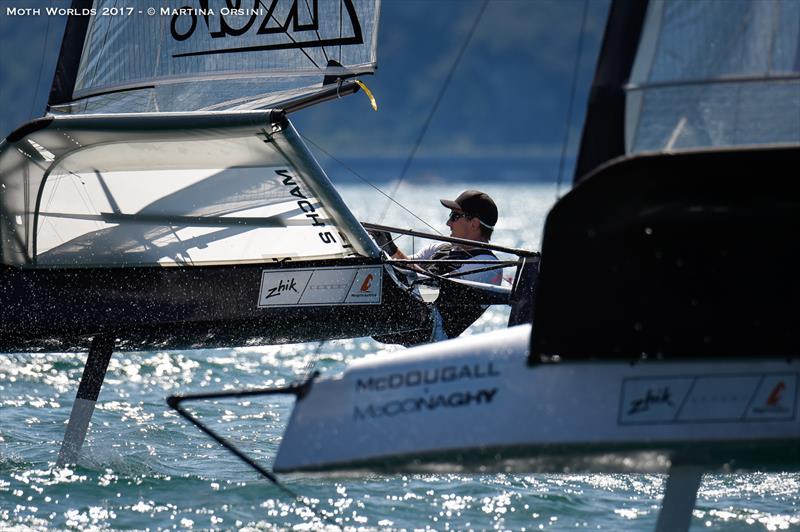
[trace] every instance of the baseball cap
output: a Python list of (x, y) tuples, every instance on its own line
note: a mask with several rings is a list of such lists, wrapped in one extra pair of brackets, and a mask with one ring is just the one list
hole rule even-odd
[(466, 190), (459, 195), (455, 200), (449, 200), (441, 199), (440, 202), (447, 208), (462, 211), (471, 216), (477, 217), (482, 225), (492, 230), (497, 221), (498, 217), (497, 207), (491, 197), (486, 193), (476, 190)]

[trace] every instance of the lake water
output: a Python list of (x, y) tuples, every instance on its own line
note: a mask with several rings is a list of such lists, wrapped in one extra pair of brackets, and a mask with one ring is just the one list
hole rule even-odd
[[(383, 349), (388, 357), (398, 349), (363, 339), (253, 348), (117, 354), (113, 357), (78, 466), (52, 472), (85, 359), (85, 354), (0, 355), (0, 529), (36, 530), (41, 529), (317, 529), (325, 526), (305, 506), (288, 497), (167, 408), (164, 400), (169, 394), (280, 385), (304, 377), (312, 364), (325, 373), (341, 371), (349, 361)], [(483, 475), (441, 474), (369, 476), (318, 476), (296, 475), (281, 477), (289, 488), (312, 501), (329, 520), (350, 529), (652, 530), (666, 481), (663, 475), (575, 474), (553, 475)], [(700, 491), (692, 527), (696, 530), (800, 530), (800, 474), (705, 475)], [(275, 453), (293, 401), (283, 398), (223, 401), (197, 408), (215, 428), (268, 465)], [(496, 198), (502, 214), (494, 240), (497, 244), (538, 249), (545, 214), (555, 199), (555, 186), (545, 185), (526, 186), (515, 182), (480, 185)], [(397, 200), (444, 234), (446, 213), (437, 198), (455, 197), (466, 185), (402, 185)], [(361, 221), (379, 221), (387, 201), (367, 185), (344, 184), (339, 190)], [(466, 334), (503, 327), (509, 312), (491, 308)], [(397, 207), (391, 208), (383, 222), (421, 230), (425, 226)], [(422, 244), (405, 239), (399, 242), (406, 251)]]

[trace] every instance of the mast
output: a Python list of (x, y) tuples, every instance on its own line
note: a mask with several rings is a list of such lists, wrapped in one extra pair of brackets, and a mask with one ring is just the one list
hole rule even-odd
[(573, 183), (577, 184), (588, 172), (605, 162), (625, 153), (625, 92), (624, 87), (629, 78), (636, 55), (649, 0), (615, 0), (610, 9), (595, 75), (591, 89), (587, 113), (582, 135)]
[[(72, 98), (78, 73), (84, 43), (91, 16), (79, 16), (74, 14), (69, 16), (62, 41), (58, 62), (55, 70), (48, 103), (48, 111), (51, 105), (60, 105), (69, 102)], [(80, 13), (92, 7), (92, 0), (73, 0), (71, 6), (73, 13)]]

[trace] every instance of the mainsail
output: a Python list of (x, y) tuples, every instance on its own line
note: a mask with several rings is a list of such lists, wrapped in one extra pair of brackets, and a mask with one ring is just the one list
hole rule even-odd
[(747, 0), (652, 0), (648, 2), (615, 2), (611, 8), (606, 36), (596, 72), (574, 178), (576, 185), (603, 163), (619, 156), (648, 152), (672, 152), (706, 148), (728, 148), (738, 146), (793, 145), (800, 142), (800, 3), (796, 0), (755, 1)]
[(345, 205), (285, 115), (303, 102), (352, 93), (356, 84), (341, 80), (375, 70), (379, 0), (255, 0), (248, 2), (225, 0), (147, 0), (128, 8), (110, 0), (73, 1), (49, 100), (50, 116), (22, 127), (0, 142), (0, 263), (22, 267), (173, 266), (213, 265), (377, 257), (378, 250)]
[(800, 2), (789, 0), (768, 1), (734, 0), (699, 1), (693, 0), (654, 0), (649, 6), (638, 52), (627, 87), (625, 141), (626, 153), (712, 147), (798, 143), (800, 139)]
[(21, 125), (42, 115), (46, 107), (54, 70), (59, 57), (59, 45), (63, 35), (67, 17), (50, 16), (22, 16), (10, 14), (19, 12), (26, 9), (42, 9), (43, 1), (24, 0), (11, 3), (4, 3), (0, 9), (0, 37), (5, 55), (0, 64), (0, 99), (5, 102), (13, 102), (13, 105), (5, 104), (0, 107), (0, 138)]
[(56, 113), (99, 113), (231, 110), (269, 108), (291, 99), (319, 91), (326, 75), (332, 79), (373, 72), (376, 67), (376, 41), (380, 0), (144, 0), (131, 7), (121, 7), (113, 0), (75, 0), (72, 7), (79, 12), (92, 12), (95, 16), (72, 16), (68, 24), (50, 99), (50, 111)]

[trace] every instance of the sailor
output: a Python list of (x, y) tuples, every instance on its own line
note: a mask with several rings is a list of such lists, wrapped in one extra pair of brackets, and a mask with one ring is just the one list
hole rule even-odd
[[(488, 243), (498, 218), (498, 212), (495, 202), (487, 193), (476, 190), (465, 190), (454, 200), (440, 199), (441, 204), (451, 210), (447, 223), (452, 237)], [(458, 292), (444, 287), (432, 310), (432, 330), (431, 337), (419, 341), (436, 341), (457, 336), (478, 318), (485, 310), (487, 306), (460, 300)], [(463, 261), (497, 261), (497, 257), (489, 250), (476, 245), (455, 244), (438, 242), (431, 244), (409, 257), (395, 245), (388, 233), (372, 233), (377, 243), (391, 258), (402, 259)], [(461, 274), (474, 270), (483, 270), (458, 276), (456, 278), (496, 285), (500, 285), (502, 281), (502, 268), (486, 270), (487, 264), (470, 264), (447, 262), (420, 265), (421, 269), (438, 276), (455, 273)], [(421, 343), (418, 341), (404, 341), (399, 343)]]

